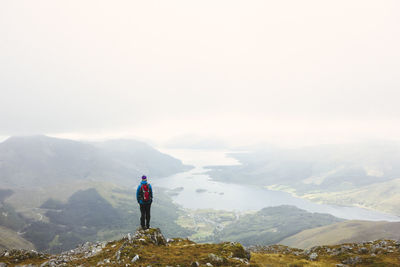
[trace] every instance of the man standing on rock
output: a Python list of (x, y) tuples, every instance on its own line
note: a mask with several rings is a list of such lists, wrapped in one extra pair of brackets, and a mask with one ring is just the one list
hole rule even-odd
[(137, 200), (140, 206), (141, 215), (140, 220), (141, 226), (143, 230), (145, 229), (149, 229), (150, 225), (150, 211), (151, 205), (153, 198), (153, 194), (151, 185), (147, 182), (147, 177), (143, 174), (142, 179), (142, 180), (139, 186), (138, 186), (136, 194)]

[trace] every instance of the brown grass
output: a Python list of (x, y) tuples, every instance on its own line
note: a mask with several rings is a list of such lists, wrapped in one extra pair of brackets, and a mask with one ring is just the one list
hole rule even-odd
[[(317, 248), (318, 258), (316, 261), (309, 261), (306, 255), (301, 254), (297, 256), (292, 254), (263, 252), (251, 253), (250, 265), (246, 265), (243, 261), (234, 257), (244, 258), (246, 253), (241, 245), (237, 243), (203, 244), (197, 244), (186, 239), (175, 239), (167, 245), (156, 245), (147, 240), (142, 241), (138, 240), (134, 240), (129, 243), (126, 238), (121, 240), (108, 243), (104, 249), (98, 254), (92, 257), (84, 258), (83, 255), (76, 255), (79, 259), (74, 261), (68, 262), (67, 266), (97, 266), (98, 263), (103, 262), (102, 266), (145, 266), (164, 266), (168, 265), (173, 266), (189, 266), (196, 261), (202, 266), (209, 262), (215, 266), (286, 266), (290, 267), (313, 266), (317, 267), (328, 266), (334, 266), (351, 257), (357, 256), (362, 258), (362, 263), (355, 266), (400, 266), (400, 253), (399, 248), (394, 248), (393, 252), (378, 251), (375, 257), (368, 254), (357, 254), (356, 248), (348, 252), (341, 253), (335, 256), (325, 253), (327, 247)], [(16, 262), (12, 258), (2, 257), (0, 261), (12, 266), (27, 264), (34, 264), (39, 265), (47, 260), (36, 258), (32, 258)], [(222, 262), (213, 262), (209, 256), (210, 252), (222, 258)], [(140, 259), (134, 263), (130, 262), (135, 255), (139, 255)], [(116, 256), (117, 251), (121, 251), (120, 261), (117, 261)], [(329, 246), (330, 250), (341, 246)], [(110, 261), (105, 263), (105, 258)], [(286, 249), (282, 245), (280, 249)], [(275, 247), (279, 250), (279, 245)]]

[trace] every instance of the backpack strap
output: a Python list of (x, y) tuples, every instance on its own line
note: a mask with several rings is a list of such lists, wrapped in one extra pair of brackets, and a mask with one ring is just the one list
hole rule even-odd
[(139, 192), (139, 199), (143, 201), (144, 199), (144, 195), (143, 184), (141, 184)]

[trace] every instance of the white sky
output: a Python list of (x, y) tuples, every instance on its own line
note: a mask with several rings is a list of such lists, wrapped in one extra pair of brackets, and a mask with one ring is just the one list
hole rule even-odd
[(380, 0), (312, 1), (206, 1), (81, 1), (16, 1), (0, 1), (0, 136), (41, 133), (76, 138), (128, 137), (133, 136), (160, 142), (185, 134), (221, 137), (232, 143), (248, 143), (262, 141), (287, 144), (326, 143), (375, 138), (400, 139), (400, 2)]

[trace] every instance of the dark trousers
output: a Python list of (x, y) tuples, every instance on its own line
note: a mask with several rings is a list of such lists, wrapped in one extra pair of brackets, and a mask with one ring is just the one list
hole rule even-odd
[(142, 228), (146, 227), (147, 228), (151, 227), (150, 226), (150, 212), (151, 204), (140, 204), (140, 208), (141, 214), (140, 220)]

